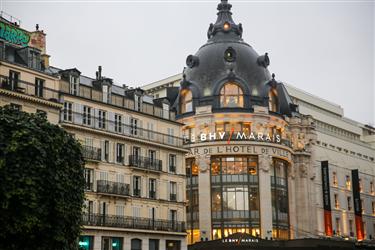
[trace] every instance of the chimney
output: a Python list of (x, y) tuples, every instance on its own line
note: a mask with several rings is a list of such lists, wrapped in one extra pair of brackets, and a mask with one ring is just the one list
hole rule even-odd
[(102, 79), (102, 66), (98, 66), (98, 79)]
[(50, 55), (44, 54), (41, 55), (42, 61), (43, 63), (45, 68), (48, 68), (50, 66), (49, 61)]

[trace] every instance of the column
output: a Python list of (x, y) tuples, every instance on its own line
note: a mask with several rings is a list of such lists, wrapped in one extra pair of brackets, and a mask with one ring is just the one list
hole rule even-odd
[(261, 238), (266, 238), (266, 236), (269, 240), (272, 236), (272, 207), (271, 190), (270, 169), (272, 162), (272, 157), (265, 155), (259, 155), (259, 191), (260, 213), (261, 234)]
[(102, 248), (101, 243), (102, 235), (98, 234), (97, 234), (95, 235), (94, 236), (94, 241), (93, 239), (94, 243), (93, 241), (94, 245), (94, 250), (101, 250)]
[[(166, 241), (164, 237), (162, 238), (160, 238), (159, 243), (159, 249), (166, 249)], [(125, 249), (129, 249), (131, 248), (127, 248)]]
[(200, 237), (204, 240), (206, 239), (211, 240), (211, 198), (210, 175), (210, 155), (200, 155), (196, 157), (196, 162), (199, 167), (198, 186), (199, 184), (199, 221)]
[(142, 249), (149, 249), (149, 239), (147, 238), (141, 238), (142, 240)]
[(289, 210), (289, 215), (290, 235), (290, 239), (296, 239), (297, 235), (297, 230), (298, 226), (296, 216), (296, 206), (295, 185), (295, 168), (293, 162), (291, 162), (289, 167), (288, 168), (288, 192), (289, 202), (288, 206)]

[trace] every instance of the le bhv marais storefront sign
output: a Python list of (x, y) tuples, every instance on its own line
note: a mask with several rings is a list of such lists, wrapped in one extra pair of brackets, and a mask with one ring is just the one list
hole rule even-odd
[(0, 20), (0, 39), (3, 39), (8, 42), (13, 44), (18, 45), (25, 47), (27, 46), (30, 40), (30, 34), (27, 32), (17, 27)]
[[(210, 146), (205, 145), (199, 146), (199, 144), (191, 145), (192, 147), (189, 154), (194, 155), (222, 154), (242, 154), (269, 155), (287, 158), (290, 159), (291, 155), (289, 151), (281, 148), (269, 146), (258, 145), (234, 144), (237, 142), (267, 142), (279, 144), (281, 143), (281, 136), (277, 134), (272, 136), (269, 134), (260, 133), (256, 133), (252, 132), (248, 135), (242, 132), (236, 132), (230, 131), (232, 132), (203, 133), (198, 136), (196, 141), (191, 140), (190, 143), (201, 142), (218, 142), (223, 141), (227, 145), (214, 145)], [(232, 142), (233, 139), (236, 142)]]
[(187, 137), (184, 137), (184, 141), (186, 144), (199, 142), (222, 141), (226, 141), (228, 145), (229, 143), (230, 145), (231, 140), (241, 141), (245, 140), (251, 141), (266, 142), (277, 143), (281, 143), (281, 135), (277, 134), (271, 135), (268, 133), (256, 132), (252, 132), (249, 134), (244, 133), (246, 132), (234, 132), (233, 130), (229, 132), (226, 131), (218, 132), (202, 133), (197, 136), (196, 137), (193, 133), (190, 137), (190, 142)]

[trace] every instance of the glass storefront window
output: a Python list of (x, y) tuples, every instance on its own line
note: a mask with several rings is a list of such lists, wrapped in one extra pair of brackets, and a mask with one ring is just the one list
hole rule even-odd
[(212, 233), (214, 239), (224, 237), (236, 232), (244, 232), (255, 235), (256, 230), (259, 230), (259, 208), (258, 168), (258, 161), (256, 156), (220, 156), (211, 158), (211, 201), (213, 230)]
[(278, 159), (274, 159), (273, 164), (271, 167), (271, 185), (272, 207), (273, 229), (272, 235), (276, 239), (289, 239), (289, 224), (288, 193), (287, 178), (287, 174), (288, 162)]
[(77, 249), (82, 250), (92, 250), (93, 248), (93, 236), (81, 236), (79, 238), (79, 243), (78, 241), (79, 248)]

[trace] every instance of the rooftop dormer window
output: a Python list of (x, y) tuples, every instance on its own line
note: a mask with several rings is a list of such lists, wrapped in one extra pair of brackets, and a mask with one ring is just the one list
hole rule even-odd
[(235, 83), (227, 83), (221, 88), (220, 95), (220, 106), (226, 108), (244, 107), (243, 92), (240, 86)]
[(104, 103), (108, 103), (109, 90), (109, 86), (107, 85), (103, 85), (102, 88), (102, 95), (103, 101)]
[(141, 111), (142, 109), (142, 96), (141, 96), (137, 94), (134, 95), (135, 106), (135, 110), (137, 111)]
[(268, 95), (269, 97), (269, 111), (276, 112), (278, 112), (278, 97), (276, 89), (272, 88), (271, 88)]
[(193, 110), (192, 96), (192, 92), (189, 90), (185, 89), (181, 91), (180, 100), (180, 112), (181, 114), (189, 112), (192, 112)]
[(78, 95), (79, 91), (79, 77), (71, 75), (70, 75), (69, 79), (70, 85), (70, 94), (74, 95)]
[(169, 119), (169, 105), (165, 103), (162, 104), (163, 108), (163, 118), (165, 119)]

